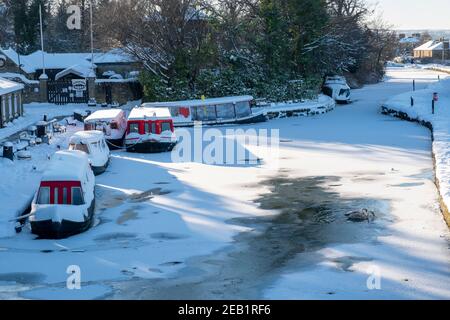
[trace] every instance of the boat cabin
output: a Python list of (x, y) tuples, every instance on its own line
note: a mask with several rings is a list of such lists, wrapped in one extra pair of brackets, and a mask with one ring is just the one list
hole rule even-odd
[(174, 123), (168, 108), (159, 108), (137, 107), (132, 110), (128, 118), (127, 130), (126, 135), (125, 142), (128, 151), (134, 151), (141, 150), (137, 152), (158, 152), (172, 150), (177, 141), (174, 128)]
[(95, 180), (94, 175), (90, 167), (88, 157), (86, 153), (79, 151), (58, 151), (52, 158), (47, 170), (44, 173), (40, 183), (39, 188), (33, 200), (30, 221), (32, 232), (43, 238), (58, 239), (82, 232), (91, 226), (93, 220), (94, 208), (94, 196)]
[(122, 147), (125, 135), (127, 128), (127, 120), (126, 115), (124, 110), (118, 109), (111, 109), (107, 110), (100, 110), (95, 112), (88, 117), (84, 121), (84, 126), (86, 131), (90, 131), (94, 130), (103, 131), (105, 137), (110, 149), (116, 149)]
[(176, 126), (193, 126), (195, 121), (200, 121), (204, 124), (208, 125), (217, 124), (244, 123), (252, 123), (266, 121), (267, 118), (264, 112), (256, 113), (252, 113), (252, 106), (254, 103), (254, 98), (251, 96), (238, 96), (234, 97), (229, 97), (194, 100), (167, 102), (145, 103), (142, 107), (153, 108), (168, 108)]
[(104, 172), (107, 168), (109, 164), (110, 156), (110, 151), (105, 139), (104, 133), (100, 131), (81, 131), (76, 133), (70, 138), (69, 143), (69, 150), (74, 150), (81, 151), (87, 154), (93, 171), (94, 171), (95, 175), (98, 175)]

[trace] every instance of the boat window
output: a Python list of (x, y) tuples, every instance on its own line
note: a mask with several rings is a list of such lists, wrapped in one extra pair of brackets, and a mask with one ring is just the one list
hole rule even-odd
[(91, 145), (93, 149), (93, 150), (97, 150), (101, 147), (100, 146), (99, 142), (93, 142), (95, 143), (91, 143)]
[(68, 202), (68, 188), (64, 187), (66, 188), (61, 189), (63, 190), (62, 200), (62, 204), (66, 205), (71, 203)]
[(129, 126), (129, 132), (132, 133), (139, 133), (139, 123), (130, 123)]
[(50, 188), (48, 187), (41, 187), (39, 190), (37, 200), (37, 204), (44, 205), (50, 204)]
[(89, 150), (87, 145), (81, 144), (70, 144), (69, 149), (70, 150), (76, 150), (84, 152), (88, 154), (89, 154)]
[(73, 187), (72, 190), (72, 204), (75, 205), (82, 205), (84, 204), (83, 195), (80, 187)]
[(170, 122), (162, 122), (161, 125), (161, 132), (167, 131), (171, 131), (171, 126)]
[(250, 103), (247, 101), (243, 102), (240, 102), (236, 103), (236, 113), (238, 117), (242, 117), (249, 116), (251, 113)]
[(151, 133), (151, 127), (150, 123), (146, 122), (144, 125), (145, 134), (146, 133)]
[(118, 123), (114, 122), (111, 122), (110, 127), (111, 129), (116, 130), (118, 129)]

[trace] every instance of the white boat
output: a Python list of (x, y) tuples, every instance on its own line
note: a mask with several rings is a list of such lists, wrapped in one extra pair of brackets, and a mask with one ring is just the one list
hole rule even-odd
[(103, 174), (107, 168), (109, 164), (110, 158), (110, 151), (105, 139), (104, 133), (100, 131), (81, 131), (76, 133), (70, 138), (69, 143), (69, 150), (76, 150), (81, 151), (87, 154), (93, 171), (95, 175)]
[(174, 123), (168, 108), (152, 108), (141, 106), (133, 109), (128, 118), (128, 123), (127, 132), (125, 140), (125, 144), (127, 151), (131, 152), (150, 153), (171, 151), (177, 143), (177, 138), (174, 131)]
[(194, 126), (195, 122), (200, 122), (204, 125), (237, 124), (247, 124), (267, 121), (267, 113), (264, 111), (252, 112), (252, 106), (254, 99), (252, 96), (237, 96), (233, 97), (228, 97), (205, 99), (167, 102), (145, 103), (142, 107), (153, 108), (168, 108), (173, 119), (175, 127), (183, 127)]
[(323, 93), (328, 96), (329, 96), (339, 103), (347, 103), (351, 102), (351, 89), (348, 85), (345, 77), (341, 76), (328, 76), (325, 80), (323, 87)]
[(109, 146), (112, 150), (120, 148), (123, 146), (123, 141), (126, 133), (127, 125), (127, 120), (126, 115), (124, 110), (118, 109), (109, 109), (107, 110), (100, 110), (95, 112), (88, 117), (84, 121), (84, 126), (86, 131), (98, 130), (104, 132), (106, 140)]
[(93, 221), (95, 202), (95, 178), (89, 163), (88, 157), (86, 153), (79, 151), (58, 151), (52, 158), (47, 171), (45, 171), (41, 180), (39, 188), (32, 202), (30, 218), (29, 218), (32, 232), (41, 238), (52, 239), (59, 239), (83, 232), (91, 227)]

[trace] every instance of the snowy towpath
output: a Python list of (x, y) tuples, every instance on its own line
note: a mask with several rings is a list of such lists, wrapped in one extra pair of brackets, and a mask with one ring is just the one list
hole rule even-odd
[[(241, 298), (334, 299), (450, 298), (450, 267), (449, 232), (439, 211), (432, 169), (430, 132), (420, 126), (383, 116), (379, 112), (382, 102), (392, 96), (410, 90), (412, 78), (416, 78), (418, 89), (437, 79), (437, 72), (408, 69), (390, 69), (387, 82), (354, 91), (355, 104), (339, 107), (329, 114), (315, 117), (279, 119), (243, 129), (280, 129), (280, 167), (274, 168), (266, 164), (213, 166), (200, 163), (172, 163), (169, 154), (145, 155), (114, 152), (110, 169), (97, 179), (97, 225), (84, 234), (60, 241), (37, 241), (27, 232), (17, 236), (0, 239), (0, 298), (131, 298), (152, 299)], [(348, 222), (344, 213), (363, 208), (376, 212), (375, 222), (357, 224)], [(78, 266), (81, 271), (82, 290), (69, 291), (66, 287), (68, 266)], [(367, 286), (368, 271), (380, 276), (381, 290), (369, 290)], [(253, 149), (257, 156), (261, 150)]]

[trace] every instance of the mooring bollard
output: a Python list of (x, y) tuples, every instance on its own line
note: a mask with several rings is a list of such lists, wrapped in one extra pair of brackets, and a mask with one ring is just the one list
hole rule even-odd
[(413, 90), (414, 92), (416, 87), (415, 82), (415, 78), (413, 81)]
[(415, 106), (414, 105), (414, 99), (411, 95), (411, 107)]
[(6, 142), (3, 146), (3, 157), (12, 160), (10, 161), (14, 161), (14, 148), (12, 143), (10, 142)]
[(435, 112), (435, 101), (433, 98), (432, 103), (432, 113), (434, 116)]

